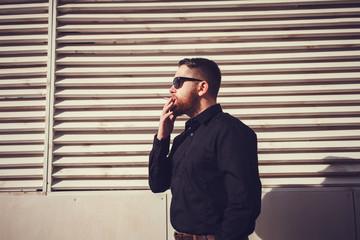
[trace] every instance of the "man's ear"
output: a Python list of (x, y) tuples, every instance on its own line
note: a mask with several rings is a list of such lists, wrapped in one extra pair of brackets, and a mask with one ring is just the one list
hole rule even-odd
[(201, 83), (200, 81), (198, 95), (201, 96), (205, 95), (208, 91), (209, 87), (209, 85), (206, 81), (202, 81)]

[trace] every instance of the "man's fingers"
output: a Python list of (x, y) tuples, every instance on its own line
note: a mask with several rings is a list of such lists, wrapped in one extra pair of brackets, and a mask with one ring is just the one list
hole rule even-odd
[(172, 114), (172, 116), (171, 114), (169, 118), (172, 122), (173, 123), (174, 123), (176, 119), (176, 116)]
[(168, 112), (163, 115), (164, 120), (168, 118), (172, 121), (173, 121), (171, 116), (174, 116), (172, 111)]
[(165, 105), (163, 108), (163, 115), (169, 112), (169, 111), (173, 105), (173, 101), (171, 101), (171, 98)]

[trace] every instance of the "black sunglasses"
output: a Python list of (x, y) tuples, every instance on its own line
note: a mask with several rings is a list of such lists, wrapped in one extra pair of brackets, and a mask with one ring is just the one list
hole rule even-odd
[(182, 82), (187, 81), (197, 81), (202, 82), (203, 80), (193, 78), (181, 77), (175, 77), (173, 81), (173, 84), (174, 88), (178, 89), (179, 88), (180, 88)]

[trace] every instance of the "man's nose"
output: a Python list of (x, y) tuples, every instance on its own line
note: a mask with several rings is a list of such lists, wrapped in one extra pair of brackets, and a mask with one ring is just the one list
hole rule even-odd
[(176, 90), (174, 86), (172, 85), (169, 90), (170, 93), (172, 94), (176, 92)]

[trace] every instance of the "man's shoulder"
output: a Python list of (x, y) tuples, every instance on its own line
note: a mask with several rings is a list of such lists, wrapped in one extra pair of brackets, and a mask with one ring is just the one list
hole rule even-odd
[(244, 131), (247, 131), (254, 132), (252, 129), (238, 118), (228, 113), (224, 112), (223, 112), (219, 114), (214, 118), (214, 123), (219, 127), (224, 130), (229, 128), (233, 129), (235, 128), (239, 128)]
[(240, 119), (226, 112), (220, 112), (215, 118), (217, 122), (227, 125), (241, 125), (246, 126)]

